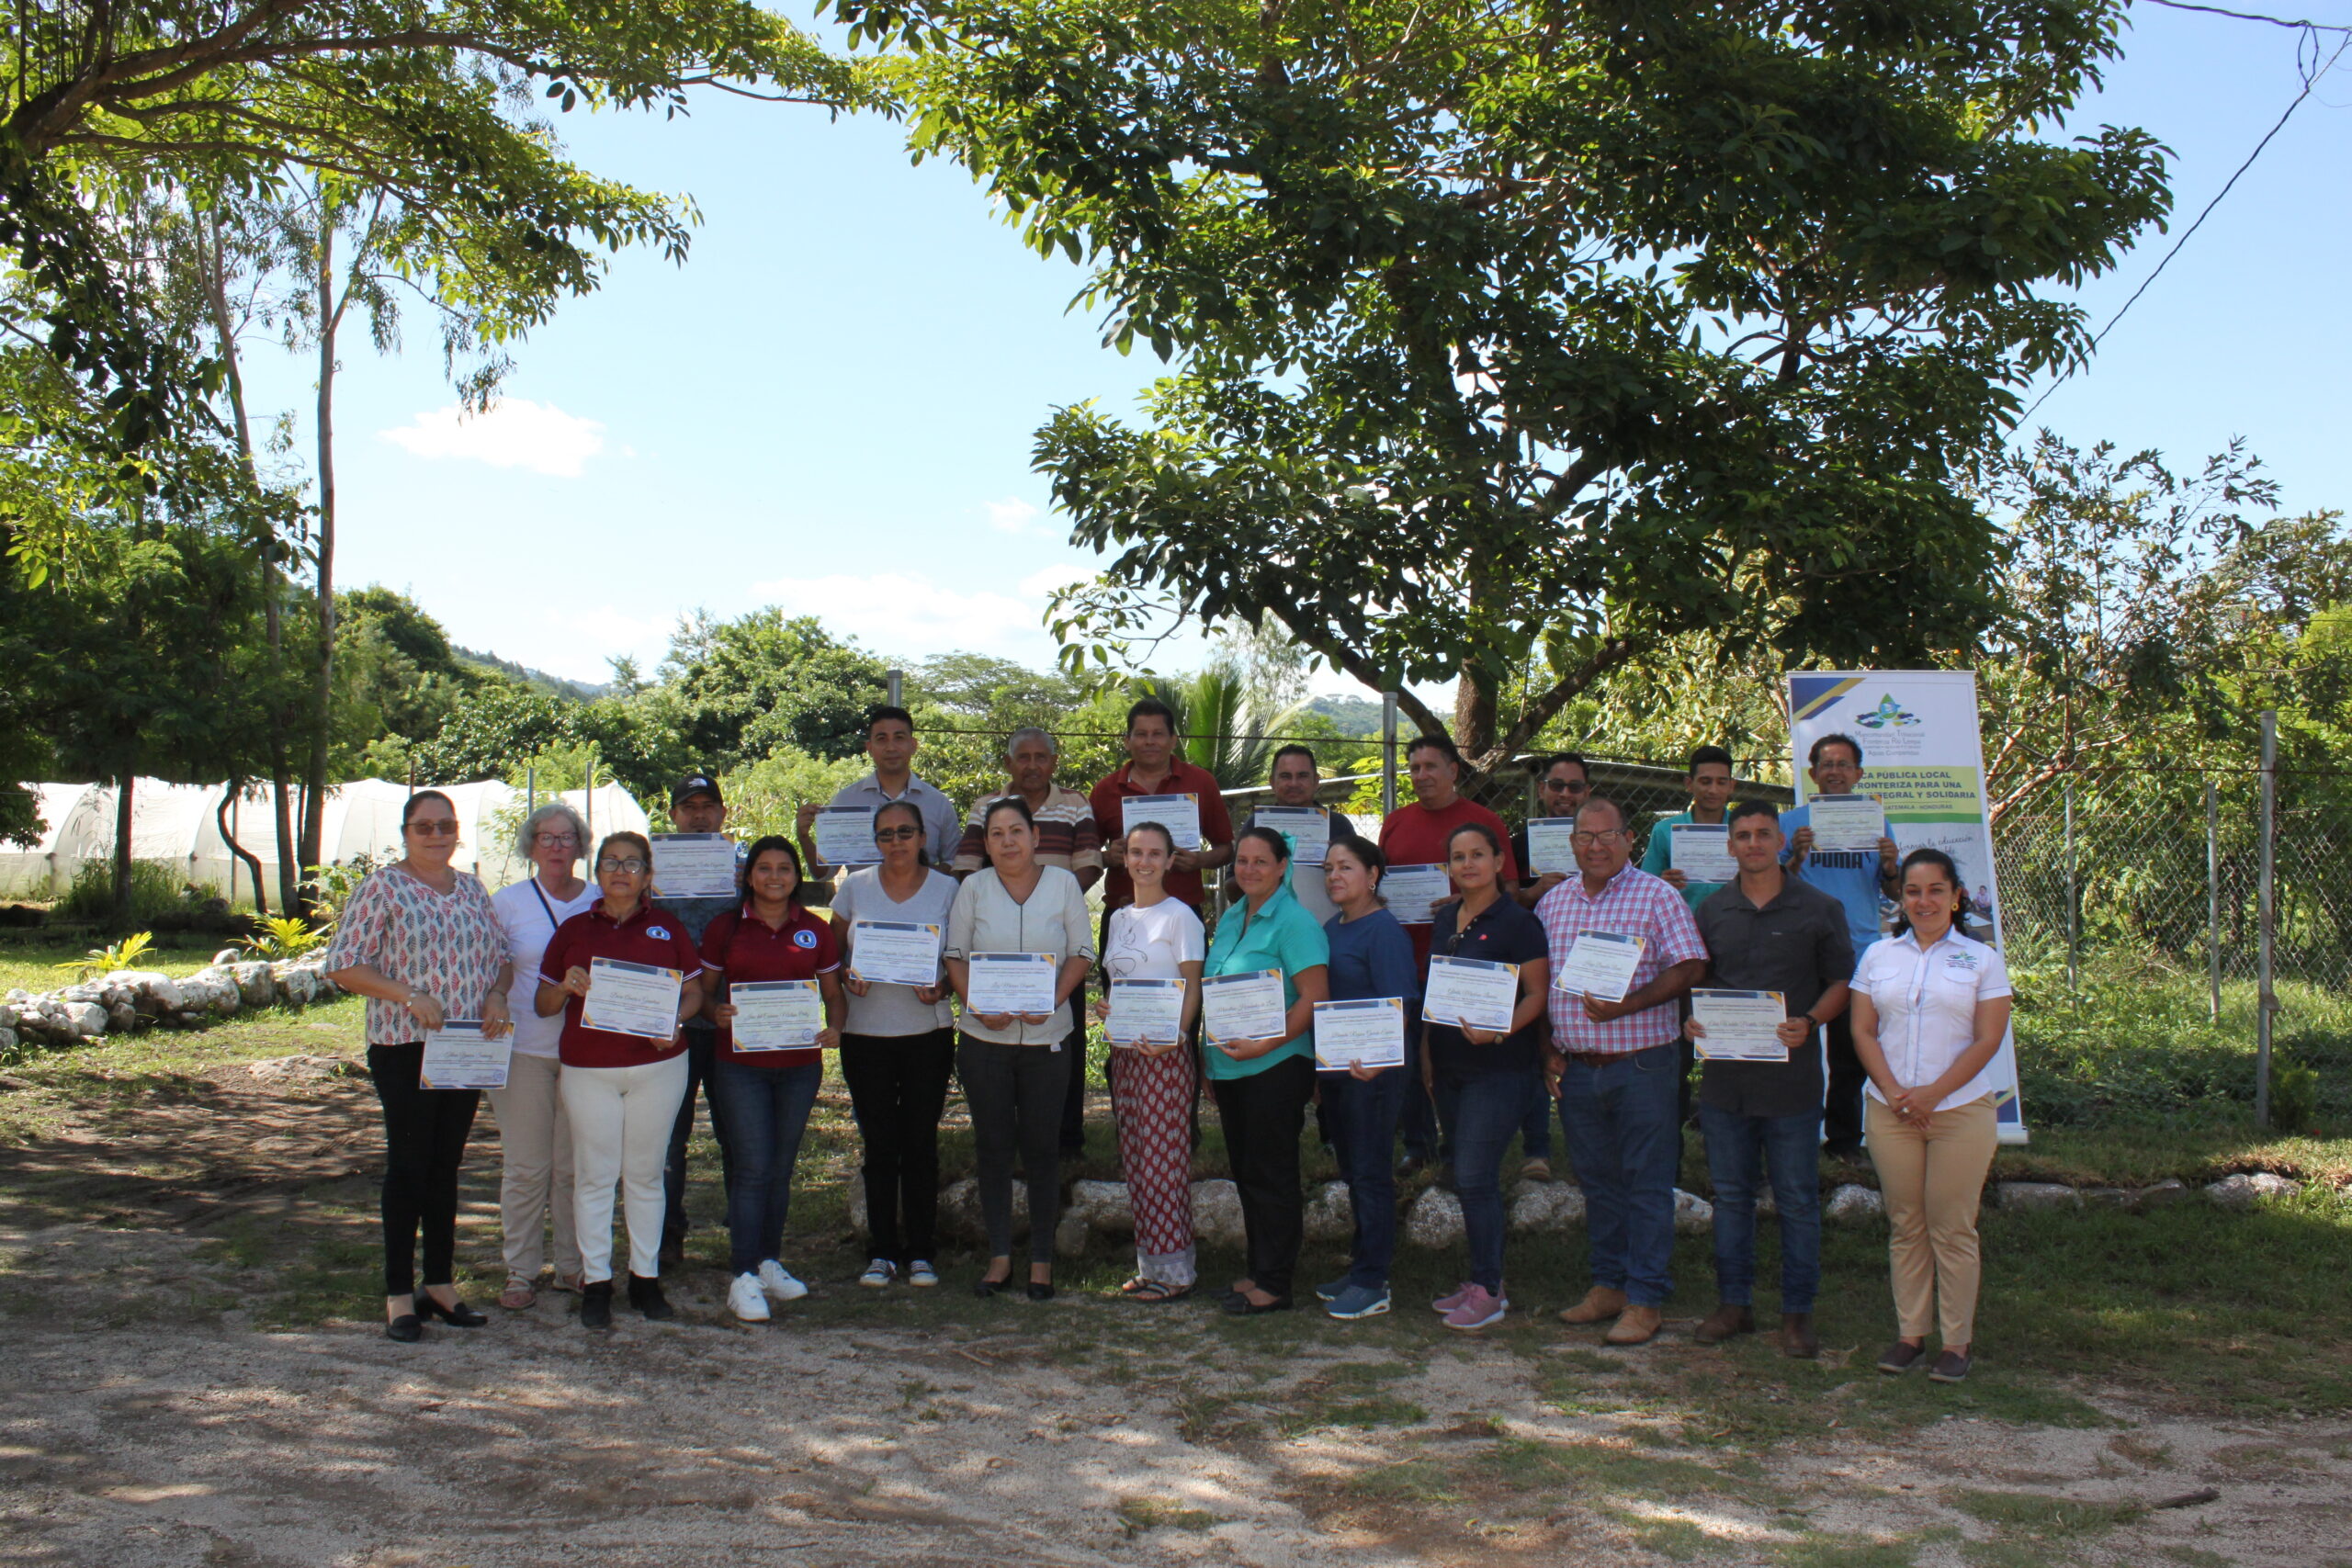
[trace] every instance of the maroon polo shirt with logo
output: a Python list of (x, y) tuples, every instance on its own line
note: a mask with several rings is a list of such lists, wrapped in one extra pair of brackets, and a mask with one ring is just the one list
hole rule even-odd
[[(841, 959), (837, 940), (829, 926), (795, 903), (787, 904), (787, 918), (782, 926), (772, 928), (747, 904), (717, 916), (706, 930), (700, 953), (717, 1003), (729, 998), (723, 987), (740, 982), (808, 980), (840, 970)], [(718, 1031), (718, 1055), (744, 1066), (780, 1068), (817, 1064), (822, 1058), (817, 1048), (737, 1052), (729, 1027), (721, 1024)]]
[[(589, 968), (593, 959), (599, 957), (677, 970), (686, 980), (697, 976), (705, 965), (681, 919), (661, 906), (641, 902), (627, 919), (616, 923), (605, 913), (601, 902), (564, 921), (552, 937), (542, 959), (540, 980), (559, 987), (571, 967)], [(647, 1065), (665, 1059), (684, 1045), (584, 1027), (581, 1021), (583, 998), (568, 996), (558, 1052), (565, 1066), (619, 1067)]]

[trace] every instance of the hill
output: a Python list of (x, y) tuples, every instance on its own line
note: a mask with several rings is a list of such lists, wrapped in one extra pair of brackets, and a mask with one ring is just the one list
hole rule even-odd
[(606, 684), (591, 684), (571, 681), (499, 658), (492, 654), (458, 647), (452, 649), (458, 661), (485, 671), (502, 673), (532, 687), (571, 701), (590, 702), (607, 694), (611, 688)]

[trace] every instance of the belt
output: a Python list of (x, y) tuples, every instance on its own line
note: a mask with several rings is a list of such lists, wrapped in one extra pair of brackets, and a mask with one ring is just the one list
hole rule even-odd
[(1672, 1043), (1668, 1042), (1619, 1052), (1577, 1051), (1561, 1051), (1556, 1053), (1566, 1061), (1593, 1067), (1597, 1067), (1629, 1058), (1647, 1051), (1666, 1048)]

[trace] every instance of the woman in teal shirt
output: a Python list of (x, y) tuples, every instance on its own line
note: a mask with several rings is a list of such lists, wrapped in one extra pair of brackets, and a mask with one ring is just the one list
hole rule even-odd
[(1286, 888), (1290, 848), (1283, 834), (1254, 826), (1238, 835), (1232, 865), (1243, 898), (1221, 916), (1204, 966), (1206, 977), (1272, 969), (1281, 972), (1285, 1012), (1282, 1035), (1211, 1041), (1204, 1054), (1244, 1220), (1248, 1269), (1221, 1303), (1226, 1313), (1240, 1316), (1290, 1309), (1293, 1277), (1303, 1241), (1304, 1215), (1299, 1148), (1304, 1114), (1314, 1087), (1313, 1004), (1328, 998), (1329, 944), (1324, 931)]

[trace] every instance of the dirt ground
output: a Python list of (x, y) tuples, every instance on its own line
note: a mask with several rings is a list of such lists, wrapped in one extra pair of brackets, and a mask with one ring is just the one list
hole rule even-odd
[[(2168, 1562), (2306, 1567), (2352, 1561), (2352, 1422), (2333, 1418), (2231, 1420), (2170, 1406), (2158, 1390), (2073, 1388), (2047, 1423), (1945, 1412), (1744, 1445), (1711, 1442), (1703, 1410), (1671, 1397), (1689, 1380), (1750, 1378), (1772, 1400), (1766, 1359), (1701, 1349), (1682, 1331), (1626, 1355), (1544, 1326), (1507, 1340), (1442, 1340), (1410, 1306), (1361, 1336), (1303, 1314), (1232, 1325), (1197, 1302), (1152, 1314), (1071, 1289), (1047, 1305), (895, 1291), (880, 1300), (849, 1283), (853, 1254), (764, 1328), (727, 1318), (716, 1268), (677, 1277), (678, 1322), (650, 1325), (623, 1310), (610, 1336), (583, 1334), (561, 1295), (469, 1334), (437, 1326), (421, 1347), (388, 1343), (366, 1315), (372, 1276), (373, 1104), (365, 1079), (324, 1051), (213, 1069), (163, 1091), (134, 1081), (46, 1114), (0, 1163), (0, 1564), (626, 1564), (784, 1560), (808, 1564), (973, 1559), (1288, 1564), (1758, 1562), (1815, 1568)], [(485, 1114), (469, 1169), (467, 1252), (488, 1259), (495, 1132)]]

